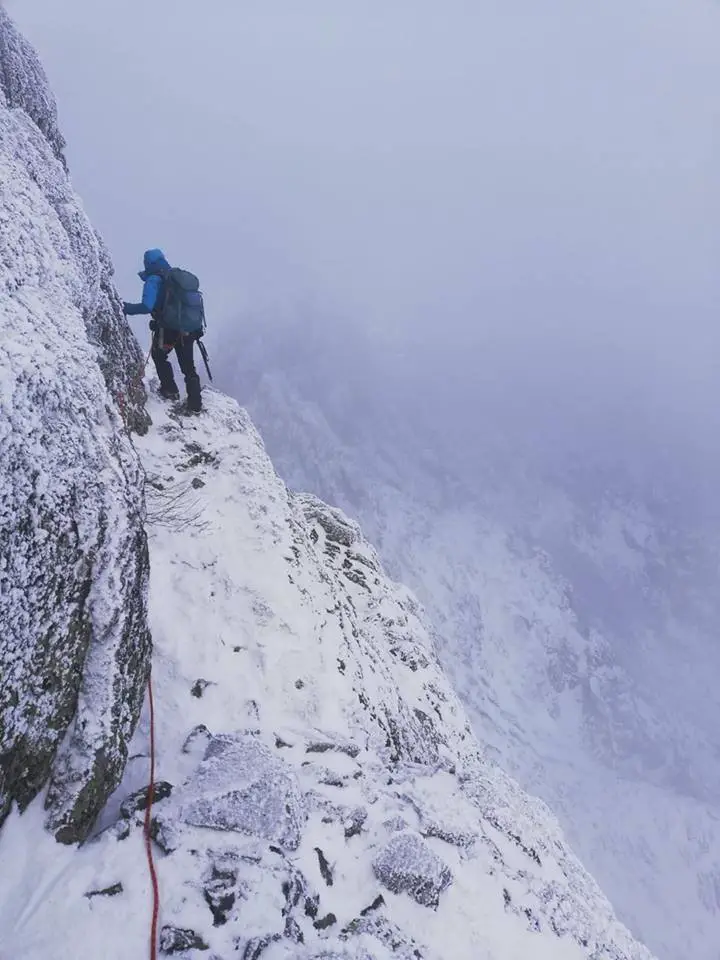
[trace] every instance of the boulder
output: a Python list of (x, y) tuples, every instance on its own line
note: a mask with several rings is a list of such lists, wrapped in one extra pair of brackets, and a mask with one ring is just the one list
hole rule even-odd
[(413, 831), (403, 831), (394, 835), (372, 863), (376, 877), (387, 889), (396, 894), (406, 893), (421, 905), (433, 908), (438, 906), (441, 893), (452, 883), (452, 874), (448, 866), (433, 852), (420, 835)]
[(196, 773), (183, 790), (180, 800), (180, 818), (187, 824), (219, 830), (235, 831), (269, 840), (288, 850), (295, 850), (299, 845), (302, 825), (305, 819), (305, 810), (296, 778), (291, 768), (271, 753), (267, 747), (252, 736), (231, 737), (214, 737)]
[(160, 950), (164, 954), (170, 955), (178, 953), (183, 953), (189, 950), (208, 950), (209, 948), (205, 942), (196, 932), (191, 929), (174, 927), (170, 925), (165, 925), (160, 932)]

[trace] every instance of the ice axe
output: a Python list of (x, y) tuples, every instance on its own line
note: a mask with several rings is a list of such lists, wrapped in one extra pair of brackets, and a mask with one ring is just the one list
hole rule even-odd
[(197, 342), (199, 350), (203, 359), (204, 364), (210, 381), (211, 381), (212, 383), (213, 379), (209, 364), (209, 360), (207, 350), (204, 344), (201, 339), (198, 339)]

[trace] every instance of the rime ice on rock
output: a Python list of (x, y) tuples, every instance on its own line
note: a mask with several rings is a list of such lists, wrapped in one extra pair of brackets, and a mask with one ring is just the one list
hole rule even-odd
[(360, 752), (360, 747), (351, 741), (339, 738), (317, 738), (309, 742), (306, 748), (306, 753), (323, 753), (332, 752), (343, 753), (353, 759), (357, 758)]
[(188, 824), (244, 833), (276, 842), (289, 851), (297, 849), (305, 814), (296, 778), (290, 767), (274, 757), (264, 745), (251, 736), (238, 738), (219, 737), (212, 740), (196, 773), (181, 794), (181, 819)]
[[(362, 535), (359, 525), (346, 516), (341, 510), (332, 507), (310, 494), (296, 494), (296, 501), (301, 508), (309, 523), (317, 522), (322, 528), (328, 540), (335, 544), (346, 547), (350, 547), (356, 542), (362, 540)], [(377, 570), (380, 566), (376, 554), (373, 558), (373, 565)]]
[(56, 102), (48, 84), (45, 72), (34, 49), (17, 30), (7, 14), (0, 5), (0, 98), (4, 94), (7, 105), (12, 108), (21, 108), (37, 126), (53, 149), (55, 156), (64, 164), (64, 154), (65, 142), (58, 128)]
[[(429, 960), (429, 954), (413, 938), (391, 921), (384, 914), (369, 907), (367, 910), (362, 911), (362, 915), (351, 923), (347, 929), (346, 934), (371, 937), (386, 947), (393, 960)], [(377, 898), (382, 901), (383, 897)]]
[(378, 879), (393, 893), (407, 893), (421, 905), (434, 908), (438, 906), (442, 892), (452, 883), (452, 875), (448, 866), (435, 854), (418, 834), (412, 831), (405, 831), (394, 835), (374, 861), (373, 868)]
[(191, 929), (187, 929), (166, 925), (160, 930), (160, 949), (163, 954), (168, 955), (180, 953), (184, 954), (191, 950), (199, 950), (204, 951), (208, 949), (207, 945), (197, 933)]
[(150, 649), (146, 604), (148, 563), (144, 518), (143, 471), (125, 428), (146, 428), (145, 395), (137, 374), (143, 358), (124, 318), (111, 282), (112, 265), (69, 183), (63, 160), (54, 101), (35, 53), (0, 8), (0, 462), (0, 741), (0, 822), (14, 801), (23, 809), (49, 781), (49, 823), (63, 841), (82, 840), (122, 773), (144, 692)]

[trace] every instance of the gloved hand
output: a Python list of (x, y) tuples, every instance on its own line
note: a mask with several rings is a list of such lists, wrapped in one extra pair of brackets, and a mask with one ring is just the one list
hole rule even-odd
[(153, 319), (149, 321), (149, 328), (154, 334), (159, 328), (159, 324), (157, 320)]

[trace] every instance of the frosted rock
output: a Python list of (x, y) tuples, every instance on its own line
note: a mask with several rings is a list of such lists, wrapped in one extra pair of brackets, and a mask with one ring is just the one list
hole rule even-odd
[(296, 778), (290, 767), (277, 758), (261, 743), (253, 737), (219, 737), (212, 740), (196, 774), (183, 792), (180, 817), (188, 824), (249, 834), (275, 842), (290, 851), (299, 847), (301, 827), (305, 819), (305, 812)]
[(167, 925), (162, 928), (160, 935), (160, 949), (163, 954), (171, 955), (178, 953), (182, 953), (188, 950), (207, 950), (208, 946), (198, 934), (191, 929), (179, 928)]
[(344, 821), (344, 835), (347, 840), (361, 833), (368, 816), (367, 811), (361, 807), (356, 807), (349, 812)]
[(310, 494), (296, 494), (296, 500), (301, 506), (305, 516), (310, 523), (315, 522), (323, 529), (328, 540), (342, 546), (349, 547), (362, 538), (359, 525), (346, 516), (341, 510), (331, 507)]
[[(120, 806), (120, 816), (128, 820), (140, 811), (144, 811), (147, 807), (149, 792), (149, 787), (143, 787), (127, 797), (123, 800)], [(173, 785), (165, 781), (155, 781), (153, 788), (153, 804), (156, 804), (170, 796), (173, 789)]]
[(385, 904), (381, 895), (374, 904), (362, 911), (360, 917), (352, 921), (343, 933), (348, 939), (352, 936), (371, 936), (381, 943), (396, 960), (423, 960), (425, 954), (420, 945), (402, 929), (392, 922), (383, 914), (376, 912)]
[(65, 142), (58, 128), (56, 102), (48, 84), (44, 69), (34, 49), (17, 30), (7, 14), (0, 5), (0, 95), (4, 94), (5, 101), (10, 108), (22, 108), (34, 122), (52, 146), (55, 156), (64, 163), (63, 153)]
[(422, 822), (422, 834), (427, 837), (434, 837), (442, 840), (452, 845), (464, 848), (471, 847), (477, 838), (478, 834), (455, 824), (438, 821), (431, 820)]
[(242, 948), (242, 960), (260, 960), (260, 957), (271, 944), (281, 939), (279, 934), (275, 933), (253, 938), (243, 944), (240, 940), (235, 949), (238, 951)]
[(82, 840), (124, 771), (128, 743), (140, 713), (148, 672), (150, 648), (146, 606), (148, 563), (144, 518), (143, 471), (124, 427), (143, 429), (147, 422), (143, 384), (137, 380), (143, 357), (125, 319), (112, 284), (110, 262), (70, 185), (62, 160), (62, 141), (56, 124), (54, 100), (34, 51), (0, 9), (0, 289), (0, 615), (3, 631), (0, 665), (0, 822), (14, 801), (23, 810), (48, 782), (49, 824), (61, 841)]
[(357, 758), (360, 752), (360, 747), (352, 741), (339, 739), (318, 739), (310, 742), (306, 748), (306, 753), (317, 753), (336, 752), (343, 753), (353, 759)]
[(346, 952), (340, 952), (333, 950), (329, 952), (315, 953), (307, 960), (375, 960), (375, 955), (368, 953), (364, 948), (360, 947)]
[(407, 893), (421, 905), (434, 908), (439, 905), (440, 894), (452, 883), (452, 875), (448, 866), (433, 852), (419, 835), (412, 831), (395, 834), (373, 862), (373, 868), (378, 880), (394, 893)]
[(214, 926), (220, 926), (225, 924), (238, 896), (237, 882), (238, 878), (238, 870), (237, 861), (227, 856), (212, 863), (209, 874), (205, 879), (203, 886), (203, 892), (204, 898), (212, 914)]
[(383, 825), (390, 833), (396, 833), (408, 829), (409, 825), (406, 819), (398, 815), (396, 815), (384, 821)]
[(203, 756), (212, 738), (212, 736), (206, 725), (200, 723), (190, 732), (186, 738), (182, 748), (183, 752), (189, 754), (198, 754)]

